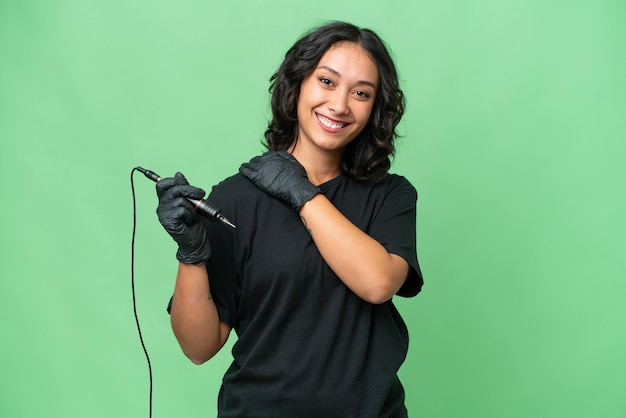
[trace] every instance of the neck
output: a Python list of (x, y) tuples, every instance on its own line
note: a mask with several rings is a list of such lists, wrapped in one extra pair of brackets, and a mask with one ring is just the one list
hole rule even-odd
[(306, 170), (309, 181), (317, 186), (330, 180), (340, 175), (341, 171), (340, 167), (341, 163), (342, 153), (335, 152), (331, 153), (318, 150), (308, 150), (301, 146), (292, 145), (288, 150)]

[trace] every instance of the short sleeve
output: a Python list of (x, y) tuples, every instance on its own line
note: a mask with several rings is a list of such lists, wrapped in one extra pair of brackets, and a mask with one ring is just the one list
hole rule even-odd
[(373, 220), (369, 234), (386, 248), (389, 253), (395, 254), (406, 260), (410, 267), (409, 276), (397, 294), (404, 297), (412, 297), (419, 293), (423, 284), (422, 273), (417, 259), (416, 242), (416, 215), (417, 193), (414, 187), (403, 176), (390, 175), (382, 203)]

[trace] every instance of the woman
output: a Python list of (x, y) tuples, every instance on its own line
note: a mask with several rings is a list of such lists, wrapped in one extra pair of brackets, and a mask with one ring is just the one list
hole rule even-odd
[(171, 325), (184, 353), (197, 365), (211, 359), (223, 346), (233, 328), (238, 337), (232, 352), (234, 360), (224, 377), (218, 403), (219, 417), (405, 417), (404, 390), (396, 374), (408, 351), (407, 328), (391, 300), (394, 295), (413, 296), (421, 290), (422, 280), (415, 249), (416, 191), (404, 177), (388, 174), (397, 125), (403, 113), (403, 94), (399, 88), (395, 67), (382, 41), (372, 31), (336, 21), (313, 30), (296, 42), (271, 80), (273, 118), (265, 134), (269, 151), (241, 166), (240, 172), (214, 187), (210, 197), (237, 226), (235, 230), (199, 219), (185, 197), (200, 199), (205, 192), (189, 185), (182, 174), (157, 182), (159, 220), (178, 243), (179, 269), (171, 305)]

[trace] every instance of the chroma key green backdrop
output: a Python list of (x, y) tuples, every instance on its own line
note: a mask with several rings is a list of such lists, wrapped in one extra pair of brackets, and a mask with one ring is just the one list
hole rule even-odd
[[(401, 370), (411, 417), (510, 418), (616, 418), (626, 416), (626, 255), (625, 200), (626, 102), (626, 3), (621, 0), (570, 1), (422, 0), (268, 1), (25, 0), (0, 2), (0, 246), (1, 344), (0, 417), (148, 417), (148, 371), (133, 319), (130, 279), (132, 212), (130, 172), (137, 164), (167, 176), (183, 170), (192, 183), (208, 189), (262, 150), (260, 142), (269, 114), (268, 80), (288, 47), (307, 29), (329, 20), (344, 20), (375, 29), (391, 47), (408, 101), (393, 171), (405, 175), (418, 189), (418, 251), (426, 282), (422, 295), (408, 300), (395, 298), (412, 334), (408, 358)], [(156, 221), (154, 184), (136, 174), (137, 209), (136, 270), (137, 307), (154, 372), (154, 417), (213, 417), (222, 374), (230, 362), (232, 342), (212, 361), (198, 368), (184, 358), (172, 335), (165, 306), (173, 288), (176, 267), (175, 246)]]

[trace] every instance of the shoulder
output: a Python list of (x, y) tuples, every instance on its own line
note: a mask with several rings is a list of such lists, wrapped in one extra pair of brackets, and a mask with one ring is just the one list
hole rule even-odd
[(347, 200), (351, 202), (364, 200), (368, 206), (376, 207), (383, 204), (396, 201), (414, 205), (417, 200), (417, 191), (413, 186), (405, 177), (395, 174), (388, 174), (385, 178), (374, 184), (359, 182), (347, 176), (342, 176), (340, 179), (321, 186), (323, 192), (332, 200), (337, 197), (340, 200)]
[(224, 188), (228, 189), (232, 188), (245, 187), (249, 185), (254, 185), (249, 180), (239, 173), (235, 173), (219, 182), (214, 188)]
[(403, 176), (396, 174), (388, 174), (386, 178), (383, 180), (389, 187), (393, 189), (405, 189), (411, 191), (417, 195), (417, 192), (413, 185), (410, 182), (410, 181)]
[(221, 181), (212, 187), (211, 195), (218, 197), (227, 195), (231, 199), (241, 197), (250, 196), (252, 192), (259, 190), (249, 179), (238, 173), (237, 173)]
[(248, 207), (254, 203), (252, 201), (259, 198), (259, 190), (255, 187), (253, 183), (243, 176), (237, 173), (222, 180), (213, 186), (208, 196), (208, 200), (220, 207), (223, 210), (233, 207)]
[(382, 193), (386, 198), (395, 197), (415, 202), (418, 198), (417, 191), (410, 181), (403, 176), (396, 174), (388, 174), (383, 180), (373, 186), (372, 186), (376, 193)]
[(387, 190), (402, 189), (413, 190), (415, 193), (415, 189), (408, 179), (401, 175), (390, 173), (380, 181), (373, 184), (358, 181), (348, 176), (342, 176), (343, 181), (346, 185), (364, 190)]
[[(252, 219), (260, 219), (266, 216), (282, 214), (283, 207), (290, 209), (290, 206), (264, 192), (251, 181), (241, 174), (237, 173), (219, 182), (213, 187), (209, 196), (208, 200), (220, 207), (224, 213), (224, 215), (232, 221), (239, 217), (244, 217)], [(231, 220), (231, 216), (235, 218)]]

